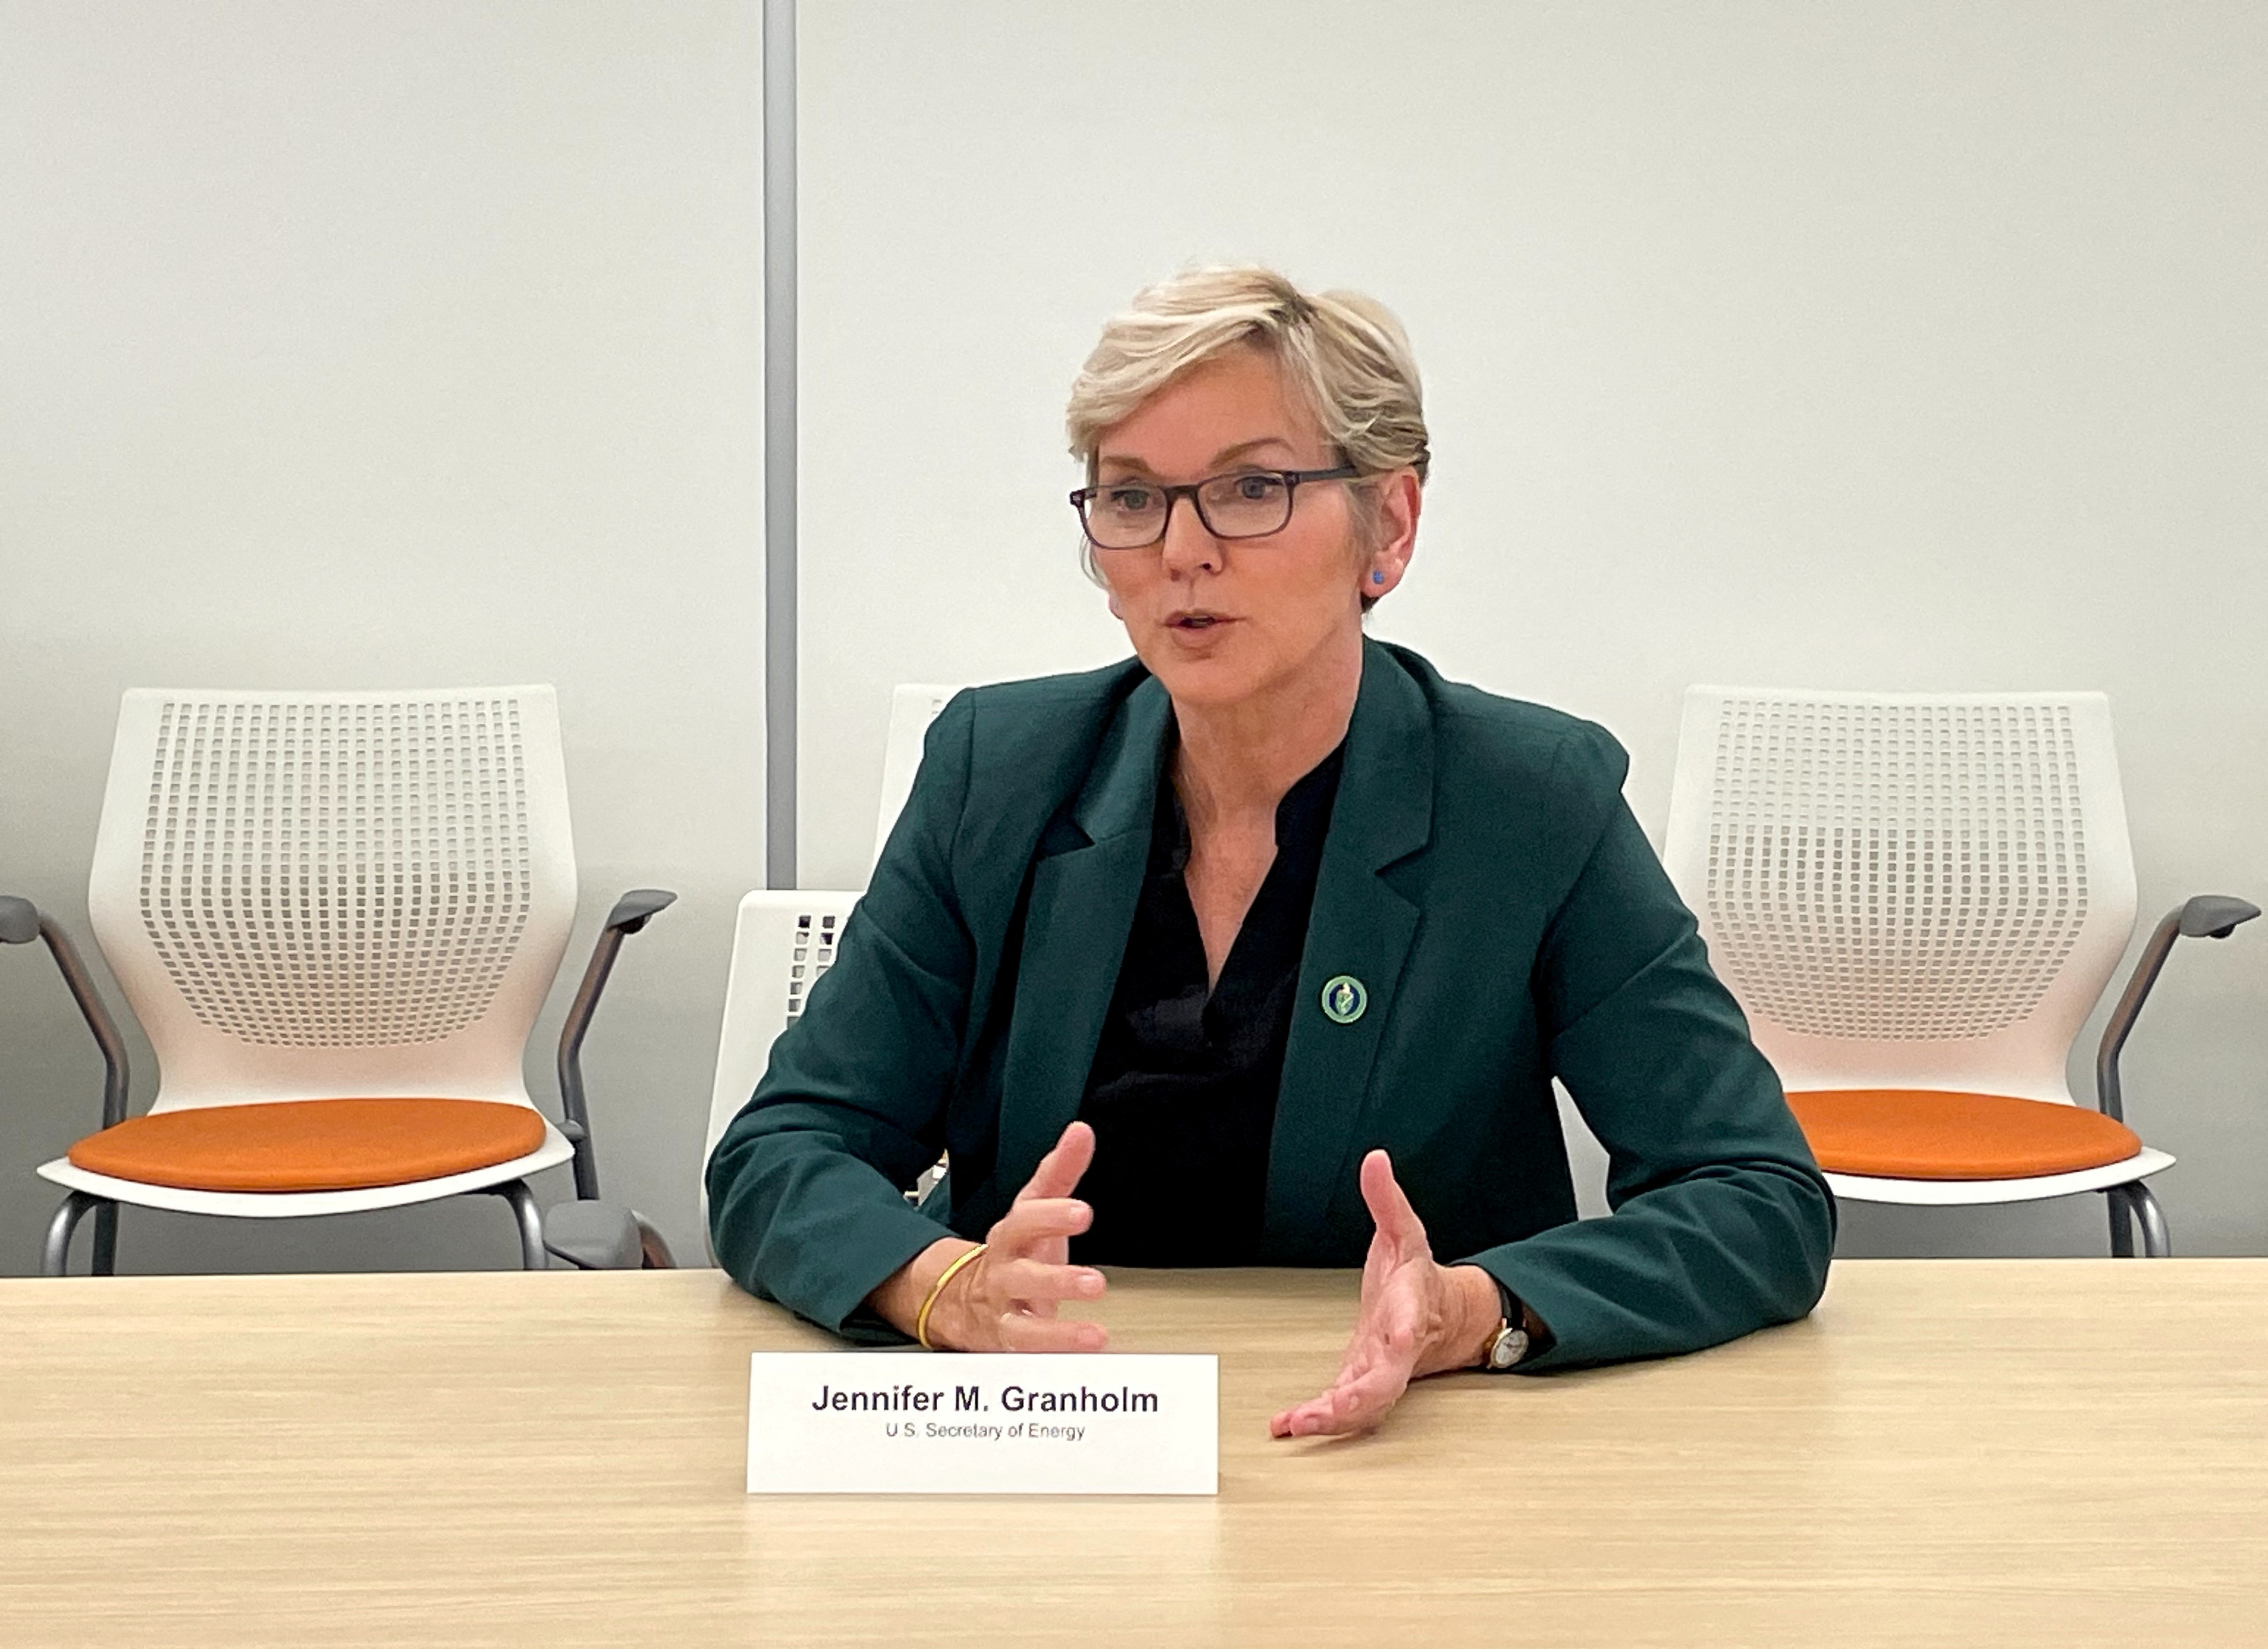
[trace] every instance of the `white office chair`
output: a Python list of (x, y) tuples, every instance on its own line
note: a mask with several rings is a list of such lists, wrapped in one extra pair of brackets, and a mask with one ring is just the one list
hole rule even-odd
[[(845, 890), (754, 891), (742, 899), (739, 910), (700, 1177), (700, 1197), (704, 1229), (707, 1218), (706, 1164), (725, 1127), (746, 1104), (767, 1067), (771, 1042), (801, 1013), (805, 994), (835, 960), (835, 937), (860, 895)], [(959, 687), (931, 684), (900, 684), (894, 690), (871, 865), (878, 861), (913, 786), (928, 728)], [(943, 1171), (943, 1162), (926, 1172), (911, 1194), (924, 1196)]]
[(537, 1113), (521, 1076), (526, 1040), (559, 967), (578, 895), (555, 695), (548, 686), (403, 693), (280, 693), (134, 690), (125, 695), (93, 858), (88, 903), (95, 937), (158, 1055), (161, 1085), (147, 1115), (127, 1118), (125, 1050), (67, 936), (25, 899), (0, 900), (0, 941), (47, 940), (107, 1058), (104, 1127), (37, 1171), (67, 1190), (44, 1243), (43, 1270), (61, 1274), (75, 1226), (96, 1211), (95, 1270), (112, 1270), (120, 1204), (237, 1218), (280, 1218), (401, 1206), (474, 1191), (504, 1196), (516, 1214), (526, 1266), (545, 1265), (542, 1231), (526, 1177), (574, 1158), (579, 1194), (598, 1194), (578, 1055), (616, 950), (674, 895), (643, 889), (619, 902), (602, 933), (561, 1042), (564, 1128)]
[(859, 895), (845, 891), (760, 890), (745, 895), (739, 907), (708, 1123), (698, 1177), (703, 1226), (707, 1222), (706, 1164), (726, 1126), (747, 1102), (767, 1067), (772, 1042), (801, 1014), (810, 988), (835, 961), (836, 939)]
[(2194, 898), (2160, 924), (2110, 1022), (2098, 1062), (2098, 1111), (2075, 1106), (2065, 1077), (2067, 1054), (2132, 937), (2137, 890), (2106, 698), (2100, 694), (1894, 695), (1693, 688), (1686, 698), (1664, 863), (1698, 920), (1717, 971), (1745, 1010), (1838, 1197), (1935, 1206), (2010, 1203), (2088, 1191), (2107, 1196), (2114, 1253), (2132, 1255), (2131, 1216), (2140, 1220), (2146, 1254), (2170, 1252), (2162, 1215), (2144, 1181), (2173, 1163), (2124, 1127), (2117, 1057), (2176, 937), (2222, 936), (2259, 912), (2240, 900)]
[[(748, 1101), (767, 1067), (772, 1042), (800, 1014), (808, 988), (834, 961), (836, 934), (860, 895), (857, 892), (829, 890), (759, 890), (747, 894), (739, 906), (706, 1133), (696, 1174), (697, 1197), (704, 1234), (708, 1226), (706, 1165), (726, 1126)], [(878, 861), (918, 773), (927, 729), (959, 687), (902, 683), (894, 688), (870, 867)], [(616, 1217), (601, 1206), (555, 1209), (549, 1230), (555, 1252), (570, 1253), (578, 1265), (636, 1265), (636, 1250)], [(924, 1195), (944, 1169), (942, 1162), (924, 1174), (912, 1195)]]

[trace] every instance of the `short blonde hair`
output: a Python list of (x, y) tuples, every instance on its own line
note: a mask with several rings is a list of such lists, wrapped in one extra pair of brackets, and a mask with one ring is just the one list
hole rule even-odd
[(1278, 272), (1255, 265), (1190, 269), (1139, 291), (1128, 308), (1109, 320), (1073, 385), (1065, 418), (1071, 451), (1092, 473), (1100, 437), (1173, 378), (1239, 345), (1252, 345), (1272, 356), (1343, 460), (1366, 477), (1412, 467), (1422, 485), (1431, 467), (1419, 376), (1406, 335), (1393, 314), (1373, 298), (1347, 291), (1306, 294)]

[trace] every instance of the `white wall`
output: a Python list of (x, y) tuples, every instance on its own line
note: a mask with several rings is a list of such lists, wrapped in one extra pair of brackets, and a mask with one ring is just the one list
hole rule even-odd
[[(875, 0), (802, 9), (801, 879), (808, 886), (862, 882), (889, 686), (1084, 668), (1125, 649), (1075, 564), (1060, 405), (1100, 320), (1138, 286), (1187, 261), (1256, 257), (1312, 283), (1366, 288), (1401, 312), (1427, 371), (1437, 467), (1414, 575), (1374, 621), (1454, 674), (1600, 718), (1632, 749), (1631, 802), (1660, 838), (1681, 691), (1691, 681), (1894, 688), (2102, 688), (2113, 697), (2146, 912), (2207, 888), (2267, 901), (2268, 677), (2259, 660), (2268, 604), (2268, 11), (2252, 4), (1560, 4), (1152, 0), (1141, 6)], [(2157, 1182), (2185, 1252), (2268, 1251), (2268, 931), (2179, 952), (2129, 1056), (2130, 1115), (2183, 1163)], [(1847, 1251), (2100, 1252), (2100, 1207), (2089, 1200), (1961, 1218), (1853, 1211)]]
[[(88, 6), (75, 0), (0, 0), (0, 890), (30, 895), (84, 929), (85, 880), (118, 693), (128, 685), (371, 687), (552, 681), (559, 686), (585, 898), (568, 973), (532, 1049), (531, 1086), (549, 1102), (550, 1042), (600, 915), (630, 885), (673, 887), (683, 900), (627, 949), (585, 1057), (608, 1191), (645, 1207), (697, 1261), (694, 1186), (735, 898), (762, 880), (760, 17), (748, 0), (342, 0)], [(0, 953), (0, 1271), (31, 1270), (53, 1193), (29, 1171), (97, 1123), (100, 1067), (43, 954)], [(126, 1270), (513, 1264), (517, 1252), (502, 1204), (481, 1198), (426, 1211), (261, 1229), (129, 1211), (121, 1255)], [(569, 1194), (563, 1171), (538, 1184), (543, 1200)], [(136, 1102), (154, 1086), (144, 1050)]]

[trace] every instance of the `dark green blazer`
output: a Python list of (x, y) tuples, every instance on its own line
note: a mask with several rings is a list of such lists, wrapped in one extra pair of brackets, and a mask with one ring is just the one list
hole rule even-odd
[[(1690, 1351), (1805, 1314), (1822, 1292), (1834, 1236), (1834, 1204), (1776, 1081), (1620, 792), (1627, 757), (1602, 728), (1444, 680), (1417, 654), (1369, 642), (1307, 937), (1269, 1159), (1262, 1245), (1269, 1264), (1359, 1266), (1373, 1231), (1356, 1178), (1365, 1152), (1385, 1146), (1441, 1261), (1478, 1263), (1528, 1302), (1557, 1337), (1540, 1367)], [(839, 1330), (884, 1278), (941, 1235), (983, 1237), (1078, 1109), (1135, 914), (1173, 715), (1164, 688), (1132, 661), (1104, 670), (963, 691), (932, 724), (913, 793), (804, 1015), (778, 1039), (755, 1095), (723, 1136), (708, 1167), (714, 1251), (741, 1285)], [(1611, 1217), (1580, 1222), (1550, 1078), (1559, 1077), (1609, 1152)], [(1325, 983), (1343, 974), (1364, 983), (1367, 1007), (1348, 1024), (1323, 1012)], [(946, 1148), (950, 1182), (919, 1211), (901, 1195)]]

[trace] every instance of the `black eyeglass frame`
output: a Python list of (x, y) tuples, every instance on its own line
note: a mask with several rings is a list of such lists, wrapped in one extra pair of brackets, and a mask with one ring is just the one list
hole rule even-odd
[[(1328, 468), (1302, 470), (1239, 469), (1205, 477), (1196, 482), (1173, 485), (1145, 482), (1138, 483), (1164, 493), (1167, 501), (1155, 537), (1136, 544), (1106, 544), (1096, 539), (1087, 518), (1086, 505), (1111, 487), (1130, 484), (1127, 481), (1073, 490), (1068, 499), (1080, 519), (1083, 533), (1094, 548), (1106, 550), (1146, 548), (1163, 541), (1168, 531), (1174, 500), (1186, 496), (1208, 534), (1228, 542), (1273, 535), (1290, 525), (1300, 485), (1309, 482), (1360, 479), (1362, 472), (1353, 465), (1344, 463)], [(1199, 496), (1200, 490), (1213, 483), (1247, 476), (1265, 476), (1281, 481), (1285, 486), (1285, 519), (1276, 526), (1261, 533), (1233, 534), (1220, 532), (1212, 523)]]

